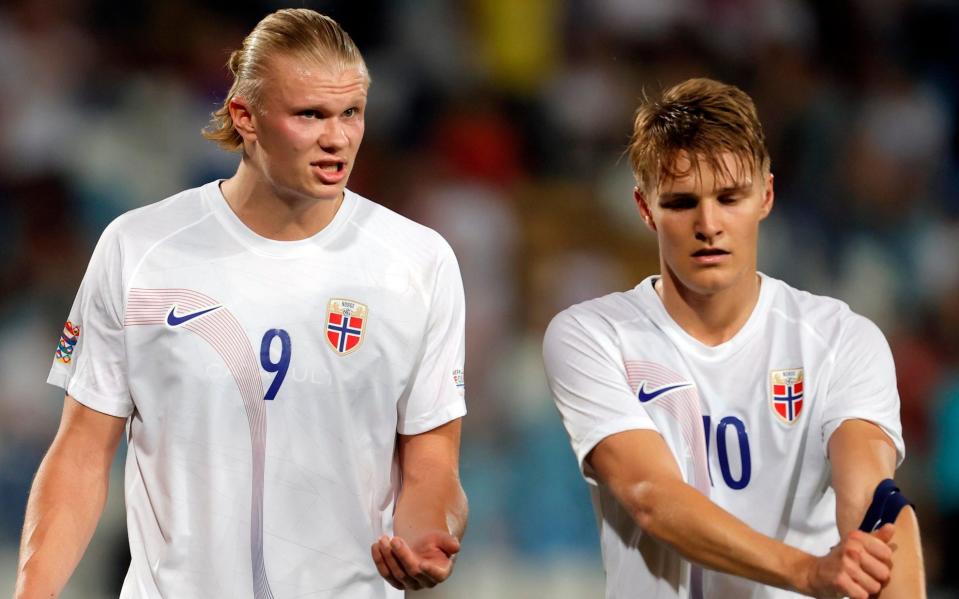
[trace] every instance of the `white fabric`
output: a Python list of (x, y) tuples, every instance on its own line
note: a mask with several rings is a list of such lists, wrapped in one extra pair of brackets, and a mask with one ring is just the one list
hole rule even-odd
[[(392, 531), (392, 513), (400, 482), (394, 454), (396, 434), (423, 433), (465, 414), (462, 374), (464, 355), (464, 297), (458, 266), (451, 250), (438, 234), (348, 191), (333, 221), (318, 234), (302, 241), (282, 242), (261, 238), (242, 224), (213, 182), (121, 216), (106, 229), (94, 253), (69, 318), (81, 330), (69, 363), (56, 359), (48, 380), (93, 409), (129, 419), (125, 490), (132, 560), (121, 598), (196, 597), (296, 597), (377, 598), (403, 596), (378, 576), (368, 549), (376, 538)], [(368, 307), (360, 343), (348, 353), (337, 352), (327, 337), (328, 305), (336, 298), (357, 302)], [(264, 400), (278, 376), (285, 346), (290, 359), (274, 399)]]
[[(846, 419), (864, 419), (878, 424), (896, 445), (900, 463), (904, 453), (894, 366), (888, 345), (877, 327), (839, 301), (795, 290), (781, 281), (762, 275), (760, 297), (748, 321), (732, 339), (716, 347), (706, 346), (689, 335), (669, 317), (649, 278), (630, 291), (610, 295), (573, 306), (556, 317), (546, 333), (544, 353), (551, 389), (594, 499), (607, 578), (607, 597), (692, 598), (690, 567), (674, 551), (643, 534), (603, 485), (598, 485), (584, 461), (591, 450), (607, 435), (630, 429), (657, 429), (671, 448), (686, 481), (707, 493), (712, 500), (762, 533), (815, 554), (824, 554), (839, 540), (835, 524), (835, 495), (831, 488), (827, 446), (831, 434)], [(754, 599), (795, 597), (799, 595), (705, 570), (702, 589), (704, 598), (746, 597)], [(772, 397), (772, 374), (802, 369), (802, 408), (791, 423), (774, 412)], [(743, 466), (748, 443), (748, 478)], [(704, 448), (697, 440), (696, 434), (706, 436)], [(653, 397), (641, 404), (639, 396)]]

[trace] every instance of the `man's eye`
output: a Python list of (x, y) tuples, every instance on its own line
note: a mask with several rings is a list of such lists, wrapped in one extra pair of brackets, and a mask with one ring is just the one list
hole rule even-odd
[(343, 115), (346, 117), (351, 117), (355, 116), (358, 112), (358, 110), (356, 107), (352, 107), (344, 111)]
[(682, 210), (694, 208), (696, 204), (696, 200), (689, 198), (682, 198), (669, 201), (663, 204), (662, 207), (669, 210)]
[(314, 110), (303, 110), (305, 111), (301, 111), (300, 116), (302, 116), (308, 118), (316, 118), (318, 117), (318, 113)]
[(720, 196), (719, 201), (723, 204), (734, 204), (739, 201), (739, 196), (733, 195), (727, 196)]

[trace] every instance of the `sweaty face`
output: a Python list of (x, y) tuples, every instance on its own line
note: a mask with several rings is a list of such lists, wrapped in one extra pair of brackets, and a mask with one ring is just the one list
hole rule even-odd
[(729, 172), (715, 172), (706, 161), (700, 161), (699, 168), (691, 167), (690, 156), (682, 153), (677, 159), (675, 172), (684, 173), (679, 177), (663, 181), (653, 195), (647, 198), (637, 195), (644, 222), (657, 233), (662, 271), (676, 281), (681, 293), (691, 292), (698, 295), (707, 296), (750, 283), (755, 278), (759, 222), (768, 215), (773, 203), (772, 176), (754, 173), (731, 153), (727, 152), (718, 156)]
[(278, 196), (323, 199), (337, 199), (341, 197), (352, 169), (364, 132), (364, 113), (367, 99), (368, 79), (362, 67), (353, 67), (342, 70), (293, 57), (279, 56), (271, 60), (269, 74), (263, 82), (259, 106), (253, 109), (254, 142), (249, 150), (252, 161)]

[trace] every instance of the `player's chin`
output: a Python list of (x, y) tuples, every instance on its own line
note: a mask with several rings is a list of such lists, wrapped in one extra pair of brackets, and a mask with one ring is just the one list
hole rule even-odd
[(322, 200), (335, 200), (340, 198), (344, 191), (346, 179), (335, 184), (328, 184), (318, 181), (312, 181), (303, 186), (305, 194), (315, 199)]
[(728, 269), (721, 266), (708, 266), (697, 268), (685, 277), (684, 284), (687, 288), (692, 290), (701, 295), (710, 295), (721, 292), (732, 287), (735, 283), (735, 277)]

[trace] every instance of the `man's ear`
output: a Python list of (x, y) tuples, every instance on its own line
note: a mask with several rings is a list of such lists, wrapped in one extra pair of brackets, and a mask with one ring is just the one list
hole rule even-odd
[(653, 232), (657, 232), (656, 224), (653, 218), (647, 199), (638, 186), (634, 188), (634, 199), (639, 209), (642, 218), (647, 227)]
[(252, 142), (256, 140), (256, 132), (252, 109), (247, 99), (241, 96), (236, 96), (228, 102), (228, 109), (235, 129), (245, 142)]
[(764, 219), (768, 216), (772, 209), (774, 204), (774, 177), (772, 173), (767, 175), (763, 197), (760, 220)]

